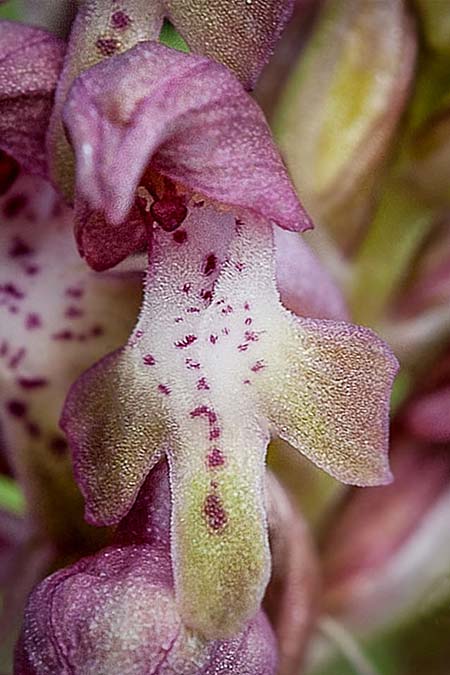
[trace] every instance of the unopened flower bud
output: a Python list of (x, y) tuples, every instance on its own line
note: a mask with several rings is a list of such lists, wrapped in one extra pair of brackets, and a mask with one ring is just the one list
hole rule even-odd
[(416, 40), (404, 1), (374, 2), (370, 0), (329, 0), (325, 4), (310, 42), (302, 54), (298, 65), (289, 80), (275, 116), (275, 127), (289, 167), (303, 199), (314, 220), (331, 228), (342, 245), (348, 247), (370, 211), (379, 170), (387, 156), (394, 131), (407, 99), (415, 60)]

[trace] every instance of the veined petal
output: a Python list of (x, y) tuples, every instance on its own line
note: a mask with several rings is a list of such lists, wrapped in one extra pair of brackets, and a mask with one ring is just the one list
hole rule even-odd
[(22, 175), (0, 202), (0, 248), (2, 255), (0, 278), (0, 420), (5, 444), (16, 472), (23, 481), (36, 523), (45, 522), (47, 528), (58, 528), (58, 536), (70, 537), (73, 514), (70, 509), (79, 511), (81, 499), (73, 481), (66, 441), (58, 426), (60, 411), (70, 385), (82, 371), (124, 340), (136, 316), (139, 299), (139, 279), (95, 274), (79, 259), (73, 239), (71, 211), (64, 208), (50, 186), (41, 179)]
[(222, 66), (199, 56), (182, 54), (157, 43), (145, 43), (118, 57), (113, 57), (79, 77), (72, 87), (63, 114), (77, 158), (77, 189), (92, 208), (104, 212), (107, 220), (117, 224), (124, 220), (133, 203), (138, 186), (148, 165), (159, 172), (191, 190), (226, 204), (251, 211), (288, 229), (301, 231), (312, 226), (298, 201), (262, 113), (231, 74)]
[[(276, 286), (272, 226), (263, 220), (236, 218), (231, 210), (192, 195), (185, 195), (185, 218), (172, 232), (155, 226), (141, 316), (129, 341), (105, 378), (75, 386), (66, 405), (76, 414), (65, 416), (64, 427), (77, 452), (75, 459), (82, 486), (95, 484), (96, 476), (114, 476), (117, 485), (127, 484), (126, 499), (118, 488), (113, 512), (109, 509), (110, 491), (85, 491), (90, 512), (101, 520), (105, 511), (117, 520), (126, 512), (143, 479), (143, 470), (132, 476), (125, 462), (116, 461), (117, 434), (110, 436), (109, 421), (121, 433), (121, 453), (131, 465), (136, 461), (143, 467), (142, 448), (146, 450), (148, 467), (161, 447), (170, 460), (172, 495), (172, 552), (177, 598), (187, 624), (214, 638), (235, 632), (257, 609), (267, 581), (269, 563), (262, 483), (265, 451), (270, 429), (277, 430), (317, 463), (343, 479), (361, 484), (387, 481), (388, 477), (385, 449), (389, 390), (395, 368), (394, 357), (373, 333), (343, 323), (298, 319), (281, 306)], [(115, 408), (98, 415), (93, 407), (107, 389), (110, 398), (117, 390)], [(224, 615), (224, 597), (234, 610)]]
[(293, 11), (294, 0), (269, 0), (265, 2), (256, 2), (236, 0), (229, 0), (225, 3), (221, 0), (163, 0), (170, 18), (193, 51), (203, 54), (229, 67), (239, 78), (248, 89), (255, 85), (257, 77), (270, 56), (281, 34)]
[(62, 125), (61, 114), (69, 89), (73, 81), (79, 74), (112, 55), (122, 53), (141, 41), (157, 39), (163, 22), (163, 15), (159, 3), (146, 0), (127, 0), (126, 8), (121, 7), (111, 0), (83, 0), (72, 28), (63, 68), (58, 84), (47, 140), (51, 175), (53, 180), (69, 199), (73, 197), (74, 181), (74, 158)]
[(0, 21), (0, 101), (1, 105), (0, 128), (0, 147), (14, 157), (27, 171), (41, 175), (46, 175), (45, 134), (51, 113), (54, 92), (61, 67), (64, 50), (64, 42), (42, 30), (13, 22)]

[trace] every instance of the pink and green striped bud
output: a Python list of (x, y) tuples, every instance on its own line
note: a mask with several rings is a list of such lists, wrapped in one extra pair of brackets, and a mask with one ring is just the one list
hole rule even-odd
[(319, 15), (311, 37), (286, 85), (274, 115), (274, 128), (294, 180), (307, 207), (315, 221), (326, 226), (345, 249), (351, 248), (362, 226), (368, 221), (373, 204), (373, 197), (381, 171), (389, 154), (391, 142), (407, 100), (414, 71), (416, 38), (405, 1), (374, 2), (370, 0), (327, 0)]

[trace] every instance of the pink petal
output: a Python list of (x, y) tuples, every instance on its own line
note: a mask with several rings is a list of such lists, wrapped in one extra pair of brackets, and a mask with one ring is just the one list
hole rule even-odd
[(300, 316), (315, 318), (342, 320), (348, 319), (348, 313), (342, 293), (329, 274), (327, 269), (323, 266), (303, 238), (296, 233), (292, 233), (278, 228), (274, 228), (276, 273), (277, 283), (283, 305), (288, 309)]
[(62, 41), (42, 30), (3, 20), (0, 24), (0, 61), (1, 65), (0, 82), (0, 100), (2, 113), (0, 119), (0, 147), (11, 155), (28, 171), (42, 175), (46, 175), (45, 134), (51, 113), (54, 92), (61, 67), (64, 50), (64, 45)]
[(124, 220), (133, 203), (136, 189), (148, 164), (158, 171), (191, 190), (231, 206), (251, 211), (287, 229), (303, 230), (312, 226), (298, 201), (262, 114), (255, 103), (247, 96), (240, 85), (225, 68), (198, 56), (182, 54), (155, 43), (141, 44), (120, 57), (114, 57), (85, 73), (74, 84), (65, 107), (64, 117), (77, 157), (77, 190), (93, 209), (103, 211), (107, 219), (116, 225)]
[(170, 19), (194, 52), (203, 54), (229, 67), (239, 78), (246, 88), (252, 88), (262, 68), (268, 60), (281, 34), (293, 11), (294, 0), (269, 0), (265, 2), (242, 2), (238, 0), (229, 0), (225, 3), (221, 0), (194, 1), (164, 0)]

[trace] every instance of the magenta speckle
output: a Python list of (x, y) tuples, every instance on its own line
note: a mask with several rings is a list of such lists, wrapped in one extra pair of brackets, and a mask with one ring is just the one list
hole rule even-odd
[(223, 315), (227, 315), (232, 313), (233, 311), (233, 307), (230, 305), (225, 306), (227, 307), (222, 308), (221, 312)]
[(251, 317), (247, 317), (244, 322), (247, 326), (251, 325), (253, 321)]
[(187, 234), (185, 230), (179, 230), (173, 233), (173, 239), (176, 243), (181, 244), (185, 243), (187, 240)]
[(251, 385), (251, 380), (249, 379), (245, 379), (244, 381), (243, 379), (243, 384), (247, 385)]
[(235, 268), (238, 272), (242, 272), (244, 270), (245, 266), (246, 265), (242, 262), (238, 261), (234, 263)]
[(158, 391), (163, 394), (167, 396), (170, 395), (171, 391), (169, 387), (163, 384), (159, 384), (158, 387)]
[(203, 275), (208, 276), (212, 274), (216, 268), (217, 264), (217, 257), (212, 253), (207, 256), (203, 268)]
[(30, 246), (20, 238), (16, 237), (13, 242), (9, 251), (9, 256), (13, 258), (21, 257), (30, 255), (33, 252)]
[(83, 316), (83, 310), (77, 307), (73, 306), (69, 306), (65, 311), (64, 316), (69, 319), (75, 319), (79, 318)]
[(176, 317), (174, 320), (175, 323), (179, 323), (183, 322), (184, 319), (181, 317)]
[(40, 269), (37, 265), (27, 265), (25, 269), (26, 274), (30, 276), (34, 276), (39, 273)]
[(25, 296), (25, 294), (17, 288), (14, 284), (10, 283), (7, 283), (2, 286), (0, 286), (0, 291), (2, 291), (7, 295), (17, 300), (22, 300)]
[(237, 346), (238, 351), (243, 352), (247, 351), (249, 346), (248, 344), (244, 343), (245, 344), (241, 344)]
[(11, 399), (6, 404), (6, 408), (10, 414), (14, 417), (19, 418), (23, 417), (26, 414), (27, 408), (25, 403), (15, 399)]
[(185, 283), (182, 288), (182, 292), (188, 294), (191, 288), (191, 284), (189, 283)]
[(208, 494), (204, 501), (203, 510), (203, 514), (210, 529), (217, 533), (223, 531), (228, 522), (228, 518), (221, 499), (217, 494)]
[(218, 336), (214, 334), (211, 334), (209, 338), (210, 343), (212, 344), (216, 344), (217, 340), (218, 340)]
[(153, 355), (149, 354), (148, 354), (143, 357), (143, 363), (148, 366), (152, 366), (155, 365), (156, 361)]
[(25, 326), (28, 330), (32, 330), (40, 328), (42, 326), (42, 322), (40, 317), (38, 314), (34, 313), (29, 313), (26, 318), (25, 321)]
[(73, 340), (75, 336), (74, 335), (72, 331), (68, 330), (65, 330), (52, 334), (52, 339), (57, 340), (66, 341)]
[(197, 307), (190, 307), (186, 309), (186, 312), (191, 314), (195, 313), (199, 313), (200, 311), (201, 310)]
[(84, 292), (83, 289), (76, 287), (68, 287), (65, 292), (65, 296), (76, 299), (80, 299), (83, 295)]
[(205, 377), (201, 377), (197, 382), (197, 390), (208, 390), (211, 388), (210, 387)]
[(111, 37), (102, 37), (98, 38), (95, 44), (97, 49), (101, 55), (106, 57), (114, 55), (120, 48), (121, 44), (117, 38)]
[(179, 349), (187, 348), (197, 340), (197, 336), (196, 336), (192, 334), (188, 334), (181, 340), (175, 343), (175, 347)]
[(42, 377), (28, 378), (24, 377), (20, 377), (17, 381), (20, 387), (24, 389), (29, 390), (36, 389), (44, 387), (48, 385), (48, 380)]
[(225, 326), (222, 330), (222, 334), (226, 336), (229, 335), (230, 331), (230, 329), (226, 327)]
[(188, 369), (192, 369), (196, 370), (200, 369), (201, 365), (199, 362), (196, 362), (194, 361), (190, 358), (186, 358), (185, 362)]
[(217, 468), (222, 467), (225, 463), (225, 458), (222, 452), (218, 448), (214, 448), (207, 454), (207, 462), (208, 468)]
[(247, 341), (250, 342), (257, 342), (259, 339), (259, 335), (254, 331), (246, 331), (244, 336)]
[(248, 302), (245, 302), (244, 306), (244, 310), (246, 311), (250, 311), (250, 306)]
[(15, 305), (9, 307), (9, 312), (12, 314), (17, 314), (19, 312), (19, 308)]
[(90, 335), (93, 337), (99, 337), (103, 335), (104, 334), (104, 330), (102, 326), (97, 324), (93, 326), (90, 332)]
[(251, 367), (251, 371), (255, 373), (256, 373), (264, 369), (265, 367), (264, 361), (263, 360), (259, 360), (255, 362), (255, 364)]
[(131, 20), (129, 16), (122, 10), (118, 10), (113, 13), (111, 17), (111, 21), (112, 27), (118, 30), (124, 30), (130, 26)]
[(221, 434), (221, 432), (220, 428), (216, 427), (212, 427), (210, 431), (209, 438), (211, 440), (215, 440), (219, 438)]

